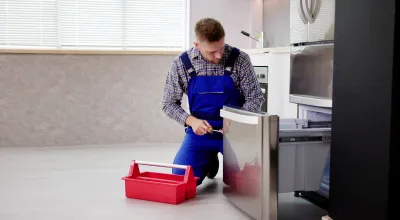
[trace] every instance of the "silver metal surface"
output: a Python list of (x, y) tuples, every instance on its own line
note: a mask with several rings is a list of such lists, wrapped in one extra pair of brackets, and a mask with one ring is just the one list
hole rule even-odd
[(258, 80), (258, 82), (263, 83), (268, 83), (268, 66), (253, 66)]
[(278, 161), (279, 139), (279, 116), (270, 116), (268, 117), (263, 117), (263, 152), (262, 163), (263, 181), (262, 185), (263, 189), (262, 218), (264, 220), (278, 220)]
[[(230, 187), (224, 189), (224, 194), (230, 202), (252, 218), (261, 220), (262, 216), (262, 199), (261, 194), (262, 190), (261, 177), (261, 173), (255, 174), (251, 178), (245, 177), (239, 178), (237, 175), (245, 173), (244, 168), (250, 165), (254, 168), (257, 168), (261, 162), (262, 150), (262, 126), (261, 115), (254, 115), (251, 113), (245, 113), (237, 109), (225, 108), (223, 109), (230, 114), (224, 114), (221, 111), (221, 115), (224, 119), (223, 131), (224, 133), (224, 138), (223, 179), (224, 183)], [(252, 186), (250, 188), (240, 186)], [(252, 189), (253, 192), (245, 191)]]
[(291, 62), (290, 87), (290, 101), (294, 103), (317, 106), (320, 107), (332, 107), (332, 92), (333, 70), (333, 52), (334, 46), (333, 42), (328, 44), (318, 44), (306, 46), (297, 46), (291, 48)]
[(305, 105), (315, 106), (318, 107), (331, 108), (332, 106), (332, 99), (327, 99), (316, 97), (300, 95), (289, 95), (289, 102)]
[(231, 203), (253, 218), (259, 220), (277, 220), (277, 172), (278, 120), (278, 116), (269, 116), (263, 112), (255, 113), (233, 108), (225, 107), (221, 111), (221, 115), (224, 119), (224, 124), (223, 128), (224, 136), (224, 181), (229, 187), (224, 190), (224, 194)]
[(330, 146), (330, 139), (331, 128), (308, 128), (310, 122), (306, 119), (281, 119), (277, 116), (269, 115), (264, 112), (255, 113), (235, 108), (224, 107), (220, 114), (224, 119), (223, 131), (224, 135), (223, 179), (225, 184), (229, 186), (223, 192), (227, 199), (239, 209), (256, 220), (278, 220), (278, 193), (298, 191), (316, 191), (319, 187)]
[(260, 34), (260, 39), (261, 37), (260, 42), (260, 47), (263, 48), (265, 47), (265, 39), (264, 32), (261, 31)]

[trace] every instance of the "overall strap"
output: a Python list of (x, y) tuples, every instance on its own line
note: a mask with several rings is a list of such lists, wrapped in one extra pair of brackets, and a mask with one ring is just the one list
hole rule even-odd
[(225, 68), (225, 74), (229, 75), (229, 77), (232, 73), (232, 69), (233, 71), (234, 64), (236, 60), (240, 54), (240, 50), (234, 47), (235, 48), (232, 48), (230, 55), (226, 63)]
[(188, 52), (183, 52), (185, 53), (182, 53), (180, 57), (184, 65), (186, 70), (192, 78), (196, 76), (197, 75), (195, 69), (194, 69), (187, 53)]

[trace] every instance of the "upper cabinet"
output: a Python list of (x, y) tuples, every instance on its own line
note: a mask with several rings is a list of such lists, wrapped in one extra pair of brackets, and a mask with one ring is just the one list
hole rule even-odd
[(335, 9), (335, 0), (291, 0), (290, 9), (290, 24), (291, 44), (297, 43), (310, 42), (332, 40), (334, 39), (334, 31)]

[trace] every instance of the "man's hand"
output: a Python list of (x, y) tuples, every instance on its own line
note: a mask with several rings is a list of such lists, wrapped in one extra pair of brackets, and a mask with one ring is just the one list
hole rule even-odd
[(189, 116), (186, 121), (186, 124), (190, 126), (197, 135), (204, 135), (208, 133), (208, 132), (212, 133), (212, 128), (210, 124), (207, 121), (195, 118), (194, 116)]

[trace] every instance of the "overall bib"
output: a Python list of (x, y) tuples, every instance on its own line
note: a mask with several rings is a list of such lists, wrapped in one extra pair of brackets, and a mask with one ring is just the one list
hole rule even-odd
[[(180, 56), (186, 70), (191, 77), (188, 83), (188, 94), (189, 108), (192, 116), (209, 122), (213, 129), (217, 130), (222, 129), (223, 123), (223, 119), (220, 115), (220, 110), (225, 105), (240, 107), (244, 104), (245, 100), (236, 87), (234, 82), (231, 76), (234, 64), (240, 53), (237, 48), (233, 48), (224, 68), (224, 74), (221, 76), (198, 76), (190, 61), (188, 54), (185, 52)], [(218, 152), (223, 153), (223, 135), (218, 132), (208, 133), (202, 136), (195, 134), (191, 127), (187, 127), (185, 131), (186, 133), (182, 144), (175, 157), (174, 164), (187, 165), (192, 166), (195, 176), (200, 178), (196, 185), (201, 184), (208, 172), (209, 163), (217, 157)], [(185, 170), (179, 169), (172, 169), (173, 174), (184, 175)]]

